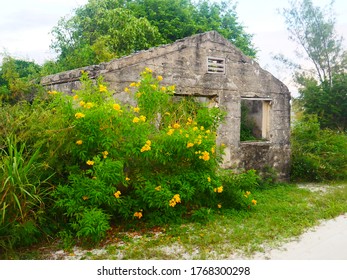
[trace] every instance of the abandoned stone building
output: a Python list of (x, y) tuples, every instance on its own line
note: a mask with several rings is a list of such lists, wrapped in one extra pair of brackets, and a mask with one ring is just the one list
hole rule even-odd
[[(151, 68), (155, 74), (163, 76), (162, 84), (176, 85), (176, 96), (194, 96), (200, 101), (205, 102), (210, 106), (218, 106), (226, 110), (227, 114), (225, 121), (220, 127), (218, 133), (218, 142), (226, 145), (223, 168), (240, 168), (261, 170), (265, 168), (272, 168), (277, 171), (279, 178), (284, 179), (289, 177), (290, 155), (290, 93), (285, 85), (268, 72), (262, 69), (256, 62), (245, 55), (217, 32), (212, 31), (182, 39), (170, 44), (135, 53), (109, 62), (44, 77), (41, 82), (45, 86), (58, 91), (70, 93), (81, 85), (79, 81), (82, 69), (88, 72), (90, 77), (95, 78), (100, 75), (104, 76), (104, 81), (109, 84), (109, 88), (115, 92), (115, 97), (124, 102), (130, 102), (129, 95), (122, 91), (132, 82), (138, 81), (141, 73), (145, 67)], [(244, 139), (241, 136), (241, 124), (251, 123), (249, 131), (252, 137)]]

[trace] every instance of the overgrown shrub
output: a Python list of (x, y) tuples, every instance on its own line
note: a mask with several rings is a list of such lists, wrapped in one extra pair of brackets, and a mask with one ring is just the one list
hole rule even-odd
[[(103, 237), (110, 223), (120, 223), (126, 220), (143, 220), (154, 225), (177, 221), (187, 216), (197, 217), (202, 209), (219, 210), (222, 206), (222, 199), (225, 187), (217, 173), (219, 161), (223, 150), (216, 146), (216, 130), (223, 117), (223, 113), (216, 108), (210, 109), (190, 99), (173, 100), (174, 86), (164, 86), (160, 84), (161, 76), (154, 77), (148, 67), (141, 75), (141, 81), (131, 83), (125, 90), (136, 99), (136, 106), (125, 105), (113, 99), (100, 79), (95, 85), (84, 75), (84, 87), (74, 97), (64, 96), (54, 92), (53, 97), (54, 109), (64, 111), (65, 118), (69, 118), (72, 129), (64, 134), (66, 152), (69, 156), (69, 182), (59, 185), (54, 192), (55, 208), (65, 215), (72, 229), (81, 237), (86, 237), (96, 241)], [(99, 220), (103, 221), (104, 226), (96, 227), (93, 222)], [(228, 207), (232, 207), (232, 203), (228, 203)]]
[[(224, 173), (220, 171), (219, 164), (224, 150), (216, 145), (216, 131), (225, 114), (219, 108), (209, 108), (191, 98), (174, 98), (175, 86), (161, 85), (162, 76), (153, 76), (151, 69), (146, 68), (141, 75), (141, 80), (132, 82), (125, 90), (136, 103), (134, 106), (116, 101), (100, 77), (96, 82), (89, 79), (87, 73), (82, 74), (82, 88), (70, 96), (52, 90), (31, 104), (24, 102), (11, 106), (5, 105), (0, 108), (6, 118), (0, 119), (0, 129), (4, 136), (14, 134), (26, 144), (27, 150), (38, 150), (33, 161), (42, 179), (49, 175), (53, 187), (49, 194), (52, 204), (44, 217), (58, 224), (66, 244), (70, 244), (73, 236), (88, 242), (96, 242), (105, 237), (106, 232), (112, 225), (144, 223), (151, 225), (156, 225), (177, 222), (190, 217), (193, 221), (207, 221), (212, 213), (228, 208), (248, 209), (257, 203), (250, 193), (258, 177), (252, 170), (245, 174)], [(2, 139), (0, 146), (6, 145)]]
[(346, 134), (326, 129), (320, 129), (320, 126), (316, 116), (313, 115), (305, 117), (294, 125), (292, 132), (292, 156), (291, 179), (299, 181), (313, 181), (336, 180), (345, 180), (347, 177), (347, 138)]

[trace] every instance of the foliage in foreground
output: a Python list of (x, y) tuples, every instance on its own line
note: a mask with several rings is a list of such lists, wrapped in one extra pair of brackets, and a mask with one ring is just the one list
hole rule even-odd
[[(60, 228), (62, 237), (77, 236), (80, 240), (96, 242), (103, 238), (110, 227), (127, 223), (145, 223), (149, 225), (155, 225), (178, 222), (187, 218), (197, 221), (207, 221), (213, 212), (229, 208), (248, 209), (257, 203), (248, 190), (258, 183), (258, 177), (253, 170), (241, 175), (221, 172), (218, 168), (222, 153), (222, 147), (216, 146), (216, 130), (223, 118), (223, 112), (216, 108), (208, 108), (192, 99), (183, 99), (173, 102), (174, 86), (161, 85), (162, 76), (154, 76), (148, 67), (141, 75), (141, 80), (132, 82), (124, 91), (133, 97), (136, 103), (132, 105), (123, 104), (114, 99), (101, 79), (93, 82), (83, 73), (83, 86), (73, 97), (53, 91), (30, 104), (24, 102), (13, 105), (5, 105), (0, 108), (5, 118), (0, 120), (1, 133), (5, 136), (14, 134), (26, 144), (27, 149), (23, 150), (23, 157), (36, 155), (32, 162), (40, 168), (28, 176), (28, 182), (38, 188), (39, 182), (35, 178), (49, 178), (54, 190), (49, 189), (48, 196), (40, 197), (49, 207), (32, 209), (32, 213), (43, 211), (43, 217), (55, 220), (54, 225)], [(249, 177), (249, 184), (241, 184), (236, 178)], [(6, 151), (9, 145), (2, 138), (0, 144)], [(9, 230), (8, 235), (16, 235), (15, 231)]]
[[(86, 247), (76, 246), (67, 243), (63, 244), (56, 242), (28, 250), (22, 250), (7, 256), (12, 259), (50, 259), (54, 258), (63, 259), (132, 260), (173, 260), (192, 259), (199, 260), (206, 259), (210, 260), (240, 258), (248, 259), (255, 253), (259, 254), (272, 248), (277, 248), (285, 242), (289, 241), (307, 231), (307, 229), (317, 225), (324, 219), (331, 219), (346, 212), (347, 186), (345, 181), (338, 184), (300, 184), (300, 186), (285, 184), (278, 184), (267, 189), (256, 189), (252, 191), (259, 200), (256, 211), (239, 211), (230, 209), (210, 215), (210, 220), (206, 223), (191, 222), (187, 221), (179, 226), (172, 224), (152, 228), (140, 227), (132, 227), (127, 229), (118, 226), (108, 233), (106, 245), (104, 242), (101, 246)], [(306, 188), (314, 187), (311, 191)], [(63, 254), (61, 248), (65, 249)]]
[(20, 245), (29, 245), (36, 242), (41, 234), (41, 227), (45, 221), (44, 212), (45, 205), (44, 201), (48, 196), (48, 192), (50, 188), (48, 181), (49, 178), (41, 179), (39, 170), (42, 166), (37, 162), (40, 150), (36, 150), (31, 153), (27, 152), (25, 143), (18, 143), (14, 137), (5, 139), (6, 148), (0, 148), (0, 244), (0, 248), (11, 248)]
[(292, 131), (292, 168), (291, 177), (293, 180), (304, 181), (347, 180), (347, 138), (346, 134), (326, 129), (320, 129), (320, 125), (316, 116), (306, 116), (295, 124)]

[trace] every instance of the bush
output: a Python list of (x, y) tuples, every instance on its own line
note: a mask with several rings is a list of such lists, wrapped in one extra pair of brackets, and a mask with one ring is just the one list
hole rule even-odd
[(292, 131), (292, 156), (291, 179), (299, 181), (313, 181), (336, 180), (345, 180), (347, 177), (347, 137), (345, 134), (326, 129), (320, 129), (320, 126), (316, 116), (307, 116), (295, 124)]
[[(4, 135), (16, 134), (26, 144), (27, 150), (39, 150), (32, 161), (40, 178), (49, 177), (54, 190), (49, 189), (49, 196), (53, 204), (45, 214), (45, 218), (59, 225), (61, 237), (70, 245), (72, 236), (88, 242), (96, 242), (104, 238), (107, 230), (113, 225), (142, 223), (143, 220), (148, 225), (157, 225), (182, 221), (185, 217), (200, 222), (209, 220), (211, 214), (229, 208), (248, 209), (257, 203), (249, 192), (255, 185), (258, 178), (254, 171), (243, 174), (224, 173), (219, 170), (219, 163), (224, 150), (216, 145), (216, 131), (224, 116), (223, 112), (217, 108), (209, 108), (191, 98), (173, 98), (175, 86), (161, 86), (162, 77), (153, 75), (151, 70), (147, 68), (141, 74), (141, 80), (130, 84), (128, 88), (123, 89), (137, 102), (135, 106), (124, 104), (114, 99), (101, 78), (96, 81), (89, 80), (87, 73), (82, 74), (82, 88), (71, 96), (52, 91), (30, 104), (25, 102), (11, 106), (5, 105), (0, 108), (6, 117), (0, 120), (0, 128)], [(28, 224), (28, 239), (34, 233)], [(52, 170), (56, 171), (52, 177)]]
[[(148, 67), (141, 75), (141, 81), (132, 83), (125, 90), (136, 99), (137, 106), (124, 105), (114, 100), (101, 80), (94, 84), (83, 74), (83, 88), (74, 97), (64, 96), (54, 92), (52, 103), (58, 115), (63, 115), (73, 129), (63, 131), (64, 147), (69, 159), (69, 181), (58, 186), (53, 194), (56, 210), (66, 216), (70, 229), (76, 232), (78, 237), (86, 237), (96, 241), (103, 237), (105, 231), (111, 223), (143, 220), (152, 225), (178, 221), (186, 216), (200, 217), (202, 213), (209, 213), (222, 207), (221, 200), (223, 190), (222, 181), (217, 172), (223, 149), (216, 147), (216, 130), (224, 114), (216, 108), (210, 109), (190, 99), (173, 100), (174, 86), (160, 86), (161, 76), (154, 77)], [(97, 229), (93, 223), (100, 219), (103, 225)], [(224, 203), (230, 207), (233, 203)]]

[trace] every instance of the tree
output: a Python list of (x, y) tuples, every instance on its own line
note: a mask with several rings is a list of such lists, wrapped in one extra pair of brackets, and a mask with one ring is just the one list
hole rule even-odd
[[(312, 62), (314, 66), (316, 76), (321, 83), (327, 81), (331, 86), (334, 73), (339, 73), (346, 65), (342, 63), (345, 55), (342, 48), (342, 37), (337, 35), (335, 29), (335, 19), (332, 11), (334, 1), (331, 1), (330, 5), (324, 9), (314, 6), (311, 0), (304, 0), (300, 1), (294, 0), (290, 0), (290, 7), (292, 8), (283, 9), (282, 14), (284, 16), (288, 31), (290, 35), (289, 39), (298, 44), (302, 49), (306, 55), (306, 59)], [(302, 58), (302, 56), (300, 52), (297, 57)], [(299, 76), (305, 74), (301, 72)]]
[(305, 67), (299, 62), (292, 62), (281, 57), (282, 62), (294, 69), (296, 82), (300, 85), (299, 91), (300, 95), (296, 101), (305, 115), (316, 114), (322, 128), (328, 128), (342, 131), (346, 130), (347, 98), (345, 86), (347, 86), (347, 74), (343, 73), (346, 68), (346, 53), (342, 47), (342, 37), (338, 35), (335, 30), (335, 19), (333, 15), (333, 1), (324, 9), (314, 6), (311, 0), (290, 1), (291, 8), (287, 9), (283, 9), (282, 15), (284, 16), (286, 25), (290, 35), (289, 39), (298, 44), (302, 49), (304, 54), (297, 52), (299, 60), (305, 58), (313, 63), (314, 69), (311, 74), (301, 70)]
[(319, 84), (315, 79), (305, 79), (301, 82), (304, 86), (300, 91), (301, 97), (298, 101), (302, 107), (305, 114), (309, 115), (316, 114), (321, 127), (322, 128), (328, 128), (341, 131), (347, 131), (347, 76), (346, 72), (341, 74), (334, 74), (331, 86), (327, 80)]
[(40, 72), (41, 68), (40, 66), (33, 62), (17, 59), (5, 54), (0, 69), (0, 101), (15, 102), (25, 97), (25, 95), (30, 94), (35, 84)]
[(149, 23), (147, 19), (143, 18), (136, 18), (130, 10), (123, 8), (122, 1), (112, 0), (90, 0), (86, 5), (79, 8), (75, 11), (75, 15), (69, 19), (64, 18), (60, 20), (57, 26), (53, 28), (52, 34), (55, 38), (51, 46), (59, 55), (58, 62), (65, 70), (98, 63), (122, 56), (138, 50), (146, 49), (150, 47), (161, 43), (161, 38), (158, 30)]
[(254, 57), (256, 52), (251, 42), (252, 36), (246, 33), (242, 25), (238, 23), (235, 7), (225, 3), (217, 4), (204, 0), (194, 5), (191, 0), (90, 0), (87, 4), (75, 10), (74, 16), (70, 18), (62, 18), (52, 32), (54, 39), (51, 46), (58, 54), (58, 63), (60, 67), (55, 68), (65, 70), (98, 63), (129, 54), (136, 51), (171, 42), (194, 34), (212, 30), (218, 31), (238, 47), (247, 55)]
[(237, 47), (245, 54), (253, 58), (256, 57), (257, 52), (252, 42), (252, 35), (245, 32), (244, 28), (238, 21), (236, 10), (236, 4), (232, 5), (231, 2), (227, 2), (223, 1), (220, 4), (216, 3), (211, 3), (207, 0), (200, 0), (197, 6), (197, 12), (194, 17), (194, 21), (196, 22), (198, 28), (196, 29), (195, 33), (206, 32), (206, 31), (215, 30), (218, 32), (231, 42)]

